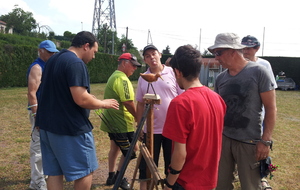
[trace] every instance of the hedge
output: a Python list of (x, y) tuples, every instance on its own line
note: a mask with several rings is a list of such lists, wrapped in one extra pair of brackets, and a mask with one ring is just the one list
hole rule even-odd
[[(33, 61), (37, 58), (37, 47), (28, 46), (20, 45), (14, 45), (4, 44), (0, 42), (0, 87), (23, 87), (27, 86), (26, 75), (28, 68)], [(87, 65), (90, 75), (90, 83), (105, 83), (109, 77), (117, 68), (117, 62), (118, 56), (114, 55), (105, 54), (97, 53), (94, 59), (90, 62)], [(144, 72), (146, 67), (141, 67), (129, 78), (132, 80), (137, 80), (140, 72)]]
[[(15, 35), (1, 34), (0, 32), (0, 88), (7, 87), (23, 87), (27, 86), (26, 75), (27, 70), (30, 64), (36, 59), (37, 55), (37, 45), (35, 45), (40, 43), (41, 39)], [(90, 75), (91, 83), (105, 83), (109, 77), (114, 71), (117, 67), (117, 60), (118, 56), (109, 54), (97, 53), (95, 58), (89, 63), (87, 65)], [(298, 86), (300, 86), (300, 58), (290, 57), (261, 57), (267, 60), (271, 63), (275, 76), (281, 71), (285, 72), (287, 77), (291, 78), (295, 81)], [(144, 72), (146, 68), (143, 60), (137, 60), (144, 65), (143, 67), (137, 69), (137, 71), (129, 78), (132, 80), (137, 80), (140, 73)], [(163, 64), (167, 58), (172, 55), (163, 55), (161, 60)]]

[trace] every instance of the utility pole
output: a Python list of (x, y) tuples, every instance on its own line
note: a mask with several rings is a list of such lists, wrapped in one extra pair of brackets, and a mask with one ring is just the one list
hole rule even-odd
[[(148, 30), (148, 36), (147, 41), (147, 45), (152, 44), (153, 44), (152, 38), (151, 35), (150, 30)], [(152, 42), (149, 42), (149, 38), (151, 41)]]
[(264, 53), (264, 47), (265, 33), (265, 26), (263, 29), (263, 37), (262, 50), (262, 57)]
[(199, 50), (201, 54), (201, 37), (202, 29), (200, 27), (200, 31), (199, 42)]

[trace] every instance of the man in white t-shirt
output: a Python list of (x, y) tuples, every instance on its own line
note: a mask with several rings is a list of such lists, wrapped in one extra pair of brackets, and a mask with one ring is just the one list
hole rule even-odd
[[(243, 49), (243, 53), (244, 57), (252, 61), (260, 64), (267, 68), (268, 71), (271, 76), (272, 76), (271, 79), (275, 89), (277, 88), (277, 85), (272, 68), (270, 62), (264, 59), (255, 56), (260, 47), (260, 43), (257, 39), (257, 38), (253, 36), (248, 35), (243, 38), (241, 43), (247, 47)], [(265, 189), (272, 189), (268, 182), (267, 182), (266, 178), (261, 178), (262, 186)], [(264, 116), (265, 111), (263, 108), (263, 112), (262, 116)]]
[(264, 59), (255, 56), (260, 47), (260, 43), (257, 39), (256, 37), (248, 35), (243, 38), (241, 43), (247, 47), (243, 49), (243, 53), (244, 57), (254, 62), (258, 63), (262, 65), (268, 69), (269, 73), (272, 77), (272, 81), (274, 84), (275, 90), (277, 87), (277, 83), (276, 83), (274, 75), (270, 62)]

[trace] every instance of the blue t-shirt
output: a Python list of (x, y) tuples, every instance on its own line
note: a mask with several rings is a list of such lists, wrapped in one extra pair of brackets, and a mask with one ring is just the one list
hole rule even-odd
[(40, 87), (41, 93), (38, 102), (39, 106), (38, 107), (36, 119), (36, 125), (42, 129), (56, 134), (65, 135), (79, 135), (91, 131), (93, 127), (88, 118), (89, 116), (89, 110), (78, 106), (74, 101), (70, 89), (73, 86), (78, 86), (85, 87), (89, 93), (90, 90), (89, 77), (86, 64), (73, 53), (65, 49), (54, 55), (48, 60), (43, 73)]

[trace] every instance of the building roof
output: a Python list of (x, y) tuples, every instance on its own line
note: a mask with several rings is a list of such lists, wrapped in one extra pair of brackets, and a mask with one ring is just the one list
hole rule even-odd
[(6, 22), (0, 20), (0, 24), (2, 25), (6, 25)]

